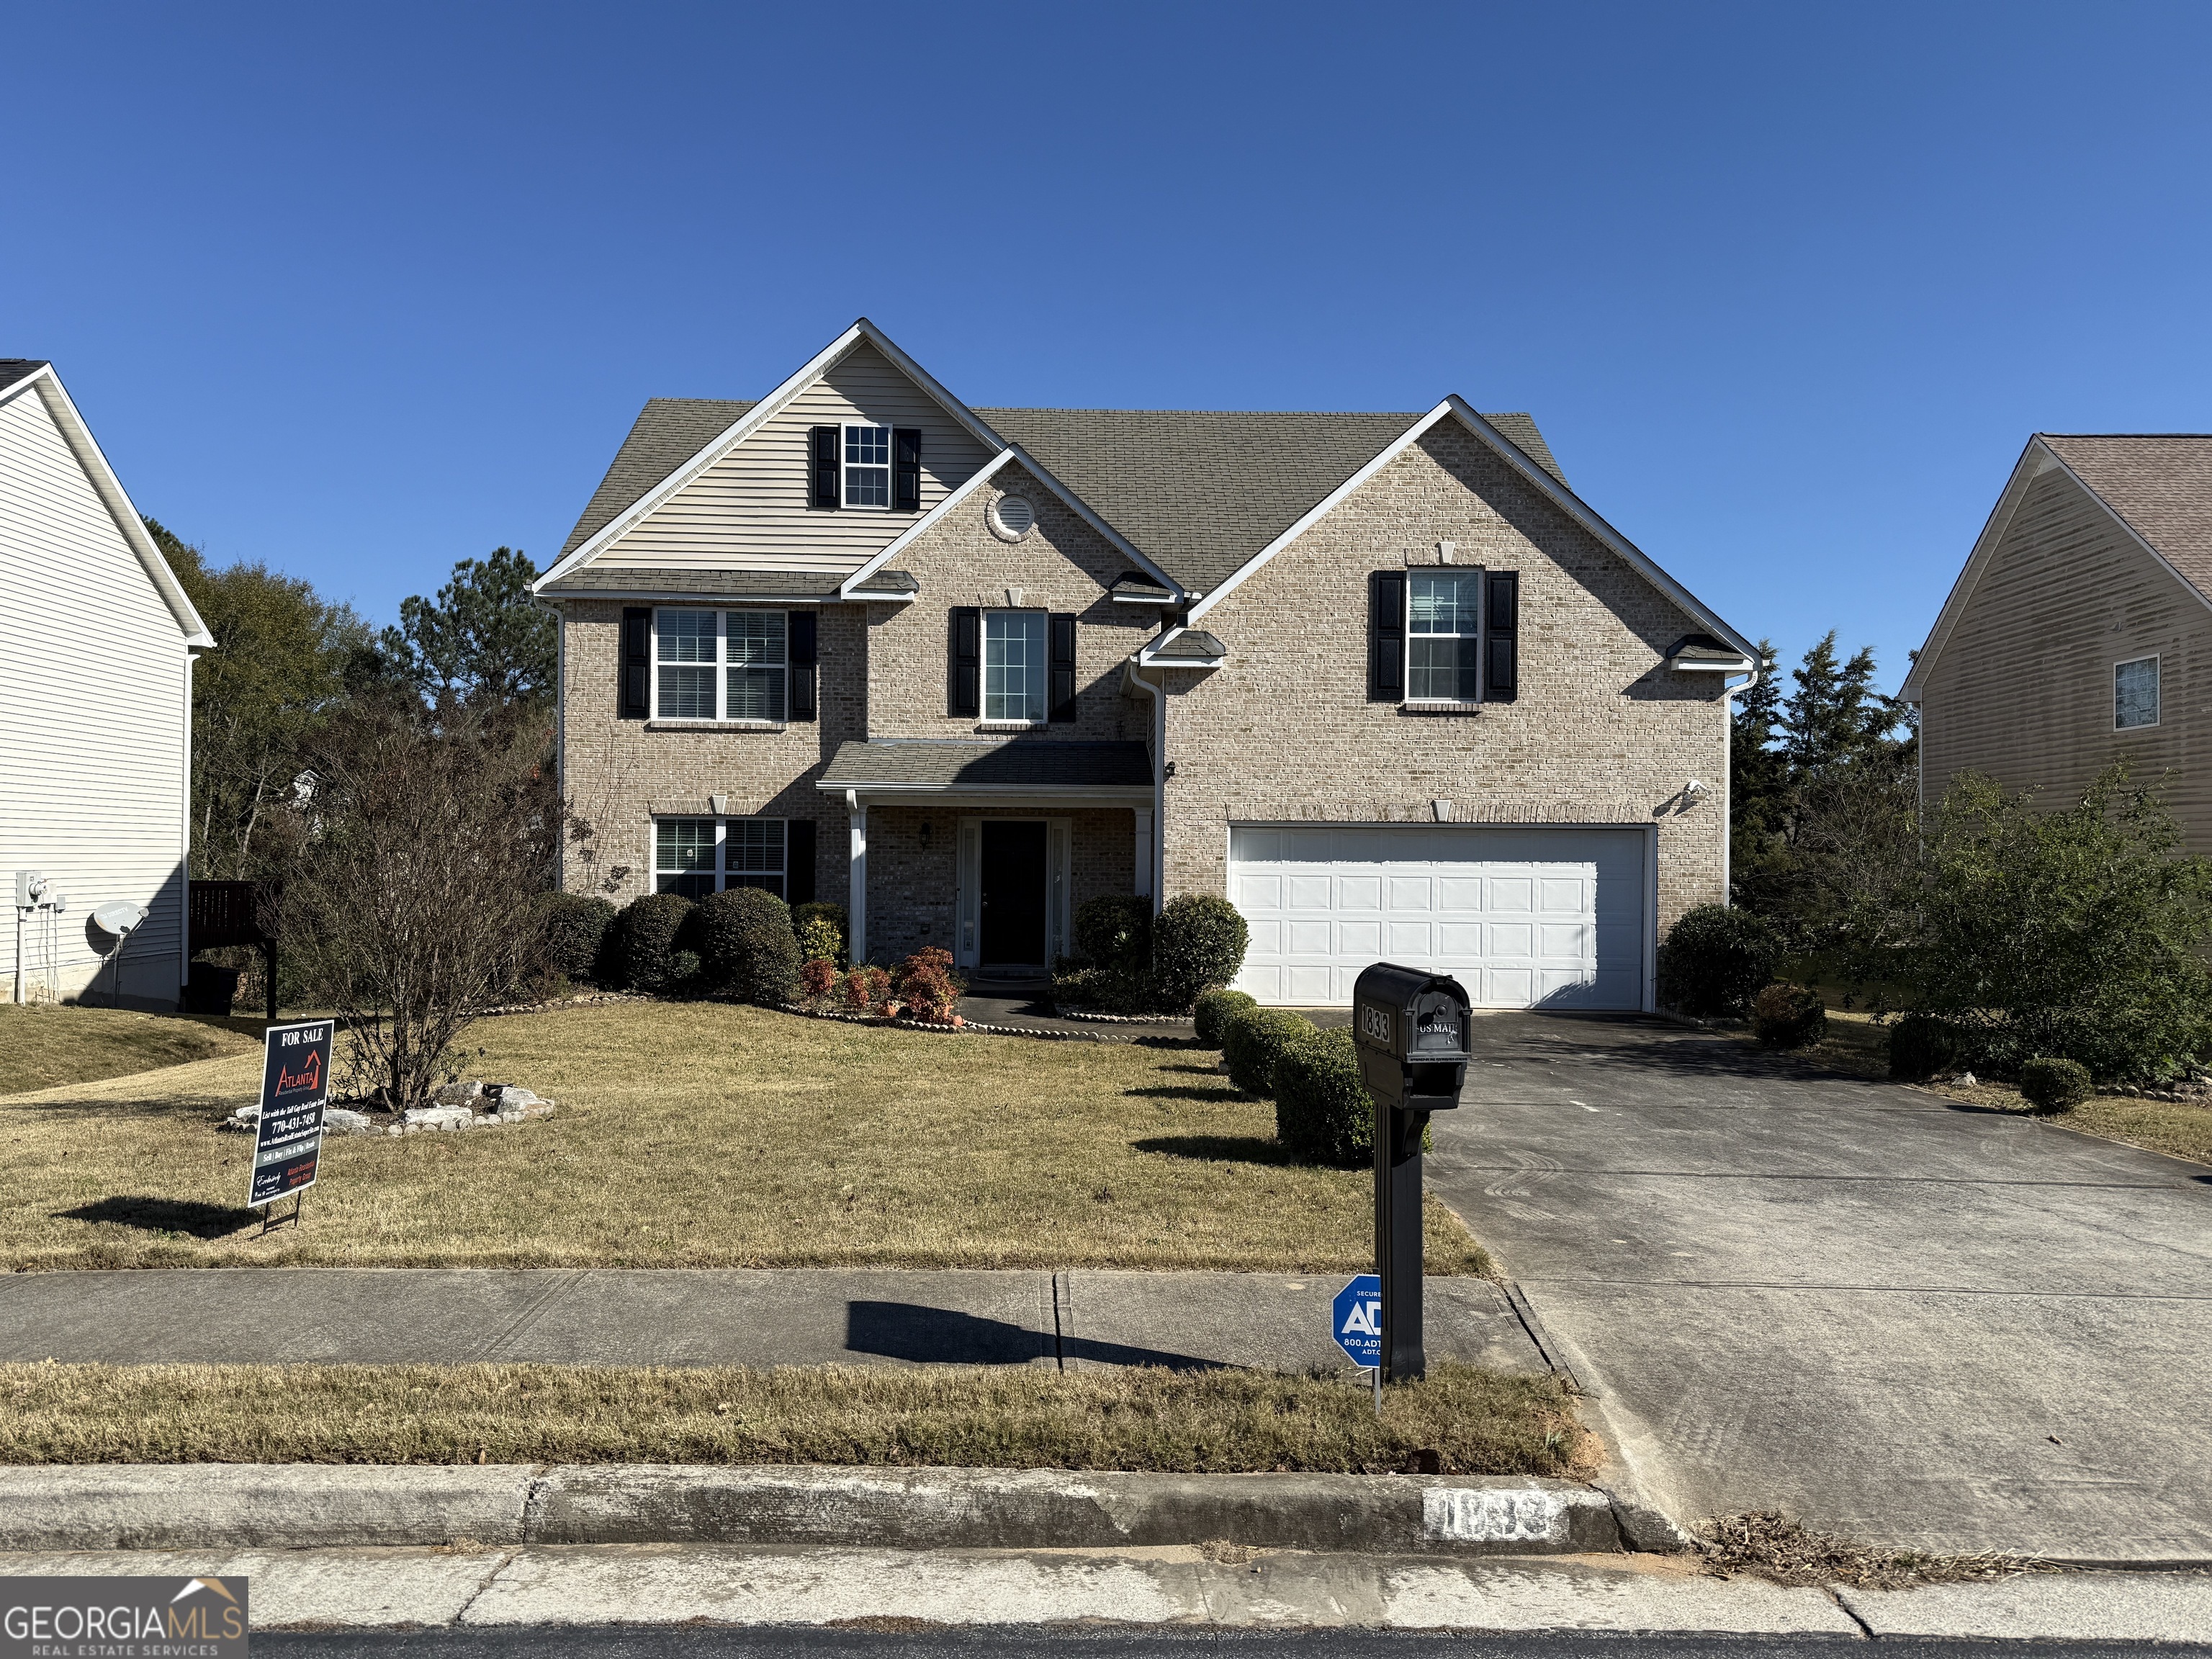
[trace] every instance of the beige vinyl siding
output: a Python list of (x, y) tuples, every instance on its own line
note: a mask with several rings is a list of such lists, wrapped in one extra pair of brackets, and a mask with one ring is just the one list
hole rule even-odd
[(919, 514), (859, 509), (815, 511), (807, 507), (808, 430), (817, 425), (859, 422), (921, 429), (921, 511), (927, 512), (985, 463), (988, 452), (941, 406), (865, 340), (729, 453), (599, 556), (593, 563), (607, 567), (724, 567), (849, 574), (913, 524)]
[[(1923, 699), (1923, 788), (1932, 804), (1959, 772), (1978, 771), (2012, 788), (2040, 788), (2055, 805), (2074, 796), (2115, 757), (2133, 757), (2138, 778), (2165, 776), (2168, 799), (2185, 825), (2191, 851), (2212, 854), (2212, 782), (2203, 763), (2212, 753), (2212, 611), (2179, 577), (2141, 546), (2089, 492), (2055, 465), (2031, 481), (1927, 673)], [(2160, 725), (2123, 732), (2113, 730), (2113, 665), (2152, 654), (2160, 657)]]
[[(126, 1000), (173, 1004), (180, 980), (188, 660), (179, 625), (65, 442), (35, 387), (0, 404), (0, 878), (9, 908), (0, 917), (0, 995), (13, 998), (17, 966), (12, 903), (17, 868), (42, 868), (70, 901), (59, 928), (62, 991), (71, 995), (85, 988), (101, 960), (86, 936), (90, 912), (111, 901), (134, 900), (153, 912), (121, 953)], [(116, 988), (112, 969), (91, 988), (104, 1000)]]

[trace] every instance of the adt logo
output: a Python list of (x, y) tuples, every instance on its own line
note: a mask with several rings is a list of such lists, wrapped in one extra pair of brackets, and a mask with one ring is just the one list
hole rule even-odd
[(1354, 1278), (1335, 1296), (1333, 1305), (1333, 1334), (1339, 1346), (1356, 1364), (1367, 1369), (1379, 1366), (1382, 1359), (1381, 1285), (1378, 1275), (1364, 1274)]

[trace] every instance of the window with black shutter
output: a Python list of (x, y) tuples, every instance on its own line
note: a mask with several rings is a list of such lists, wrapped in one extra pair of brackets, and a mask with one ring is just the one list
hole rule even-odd
[(1517, 697), (1518, 574), (1492, 572), (1487, 575), (1486, 587), (1485, 647), (1486, 661), (1484, 684), (1485, 699), (1511, 702)]
[(816, 866), (817, 823), (811, 819), (794, 819), (787, 821), (787, 901), (794, 905), (813, 902), (816, 897)]
[(788, 614), (788, 659), (790, 679), (789, 718), (793, 720), (812, 720), (817, 718), (817, 612), (794, 611)]
[(832, 510), (841, 507), (842, 494), (840, 483), (842, 427), (832, 425), (811, 427), (809, 436), (809, 504), (813, 508)]
[(921, 429), (896, 428), (894, 434), (893, 460), (893, 509), (901, 512), (919, 512), (921, 504)]
[(625, 720), (647, 720), (650, 714), (651, 639), (652, 611), (649, 607), (624, 607), (623, 613), (619, 655), (618, 702), (619, 717)]
[(954, 718), (976, 718), (980, 712), (981, 612), (978, 607), (953, 607), (949, 613), (948, 714)]
[(1076, 615), (1070, 613), (1054, 613), (1050, 616), (1050, 644), (1049, 720), (1066, 723), (1077, 720)]
[(1403, 570), (1374, 572), (1370, 577), (1369, 659), (1369, 700), (1382, 702), (1400, 702), (1404, 696), (1406, 580)]

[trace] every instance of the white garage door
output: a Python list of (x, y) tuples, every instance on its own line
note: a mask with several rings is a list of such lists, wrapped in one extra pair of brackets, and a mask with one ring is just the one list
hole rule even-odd
[(1644, 877), (1645, 830), (1436, 825), (1420, 826), (1232, 827), (1229, 896), (1250, 926), (1249, 948), (1236, 987), (1274, 1006), (1349, 1006), (1358, 972), (1379, 959), (1455, 975), (1478, 1006), (1633, 1010), (1643, 1006), (1645, 934), (1652, 912)]

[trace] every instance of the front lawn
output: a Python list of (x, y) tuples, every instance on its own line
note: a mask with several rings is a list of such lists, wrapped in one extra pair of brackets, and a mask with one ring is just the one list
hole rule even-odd
[(0, 1096), (73, 1083), (98, 1080), (259, 1048), (257, 1023), (161, 1016), (97, 1007), (0, 1004)]
[[(1273, 1107), (1231, 1091), (1210, 1052), (1188, 1048), (935, 1035), (816, 1021), (726, 1005), (631, 1002), (484, 1020), (468, 1033), (467, 1074), (526, 1085), (560, 1104), (544, 1122), (466, 1133), (330, 1139), (302, 1226), (256, 1237), (254, 1214), (241, 1209), (252, 1142), (214, 1127), (258, 1088), (259, 1052), (0, 1101), (0, 1263), (20, 1269), (244, 1265), (1107, 1267), (1310, 1272), (1365, 1269), (1371, 1262), (1371, 1175), (1288, 1163), (1273, 1140)], [(1430, 1273), (1482, 1272), (1480, 1249), (1432, 1197), (1426, 1219)]]

